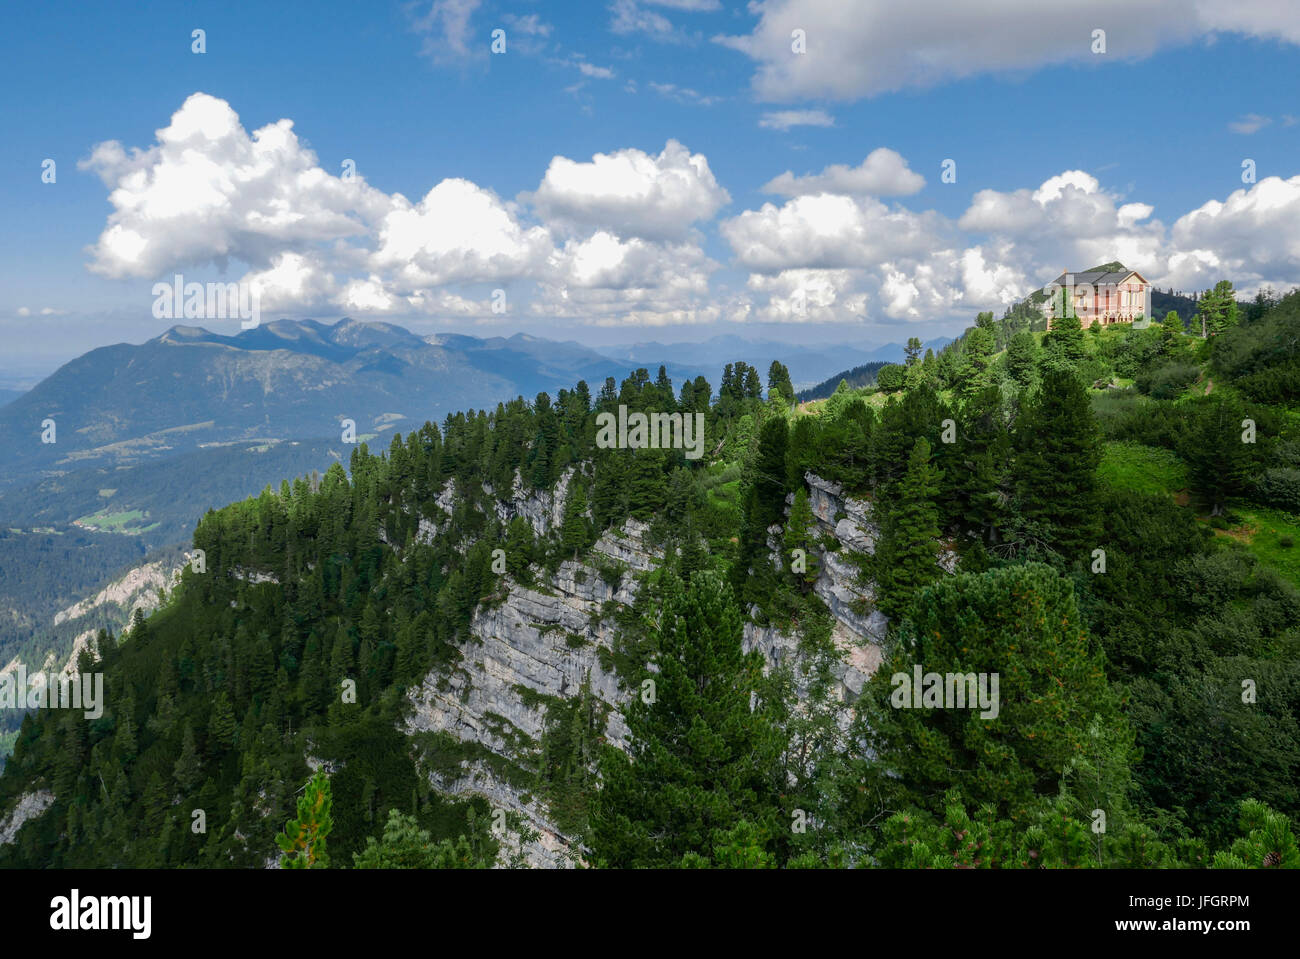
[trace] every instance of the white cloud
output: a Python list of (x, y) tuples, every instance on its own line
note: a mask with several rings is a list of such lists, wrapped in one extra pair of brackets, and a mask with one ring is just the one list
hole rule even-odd
[(779, 207), (768, 202), (756, 211), (746, 211), (720, 224), (720, 233), (730, 242), (739, 263), (757, 272), (774, 272), (796, 268), (848, 268), (904, 256), (919, 256), (945, 245), (952, 226), (934, 211), (915, 213), (900, 207), (891, 208), (870, 196), (857, 199), (842, 195), (820, 194), (793, 198)]
[(1300, 277), (1300, 175), (1285, 179), (1270, 176), (1231, 194), (1224, 201), (1212, 200), (1177, 219), (1171, 229), (1171, 254), (1168, 272), (1169, 282), (1184, 289), (1205, 288), (1220, 279), (1231, 278), (1238, 287), (1252, 292), (1264, 284), (1284, 289), (1296, 284)]
[(481, 4), (481, 0), (433, 0), (426, 13), (413, 21), (414, 30), (423, 36), (422, 53), (438, 64), (462, 62), (478, 54), (485, 55), (487, 51), (486, 43), (477, 51), (469, 46), (472, 35), (470, 20)]
[(1233, 132), (1244, 135), (1251, 135), (1271, 123), (1271, 118), (1254, 113), (1249, 113), (1228, 124), (1229, 129)]
[[(1185, 42), (1221, 31), (1300, 43), (1300, 19), (1288, 4), (1267, 0), (1053, 0), (1000, 0), (996, 3), (953, 4), (950, 0), (857, 0), (768, 0), (750, 5), (760, 21), (748, 35), (714, 37), (715, 41), (746, 54), (757, 63), (752, 85), (761, 99), (780, 102), (823, 97), (848, 100), (911, 87), (924, 87), (982, 73), (1029, 69), (1060, 63), (1095, 63), (1144, 57), (1160, 47)], [(806, 54), (792, 54), (792, 30), (806, 31)], [(1106, 30), (1106, 55), (1092, 53), (1092, 31)]]
[[(710, 106), (721, 101), (722, 97), (703, 95), (691, 88), (681, 87), (671, 83), (659, 83), (651, 81), (649, 85), (653, 90), (661, 95), (680, 102), (696, 104), (702, 106)], [(635, 92), (634, 87), (631, 92)]]
[(334, 278), (313, 255), (286, 252), (277, 256), (266, 270), (248, 272), (241, 280), (258, 293), (260, 309), (270, 311), (309, 309), (330, 304), (337, 291), (337, 284)]
[(377, 227), (378, 247), (370, 261), (377, 273), (392, 273), (399, 284), (412, 288), (458, 282), (478, 282), (524, 276), (536, 271), (548, 255), (552, 244), (548, 233), (543, 227), (523, 227), (511, 209), (491, 192), (465, 179), (442, 180), (414, 207), (399, 194), (393, 197), (394, 207)]
[(645, 0), (648, 4), (689, 12), (713, 12), (721, 9), (720, 0)]
[(631, 147), (581, 161), (554, 156), (535, 191), (512, 202), (465, 178), (444, 179), (417, 201), (326, 173), (284, 119), (248, 134), (226, 102), (195, 93), (144, 150), (102, 142), (82, 164), (104, 179), (112, 209), (88, 267), (109, 277), (169, 279), (172, 270), (234, 261), (248, 265), (244, 280), (259, 289), (263, 311), (476, 317), (489, 322), (491, 288), (510, 288), (511, 314), (599, 324), (659, 325), (721, 321), (824, 322), (894, 321), (951, 328), (980, 310), (1008, 305), (1060, 272), (1118, 259), (1159, 285), (1191, 290), (1229, 277), (1246, 296), (1264, 284), (1285, 289), (1300, 280), (1300, 177), (1266, 179), (1189, 211), (1167, 230), (1152, 205), (1111, 191), (1087, 170), (1066, 170), (1019, 190), (979, 190), (958, 220), (872, 196), (911, 191), (923, 182), (894, 151), (877, 149), (857, 167), (838, 165), (798, 178), (788, 171), (764, 187), (785, 197), (724, 219), (716, 226), (745, 282), (735, 289), (704, 249), (705, 232), (729, 198), (704, 157), (671, 139), (657, 156)]
[(860, 289), (861, 276), (851, 270), (791, 269), (772, 275), (750, 274), (747, 287), (757, 293), (766, 294), (766, 302), (755, 309), (754, 318), (762, 322), (791, 323), (841, 322), (859, 317), (866, 311), (868, 295)]
[(787, 130), (796, 126), (808, 126), (829, 127), (834, 126), (834, 118), (823, 110), (818, 109), (794, 110), (767, 112), (762, 115), (759, 122), (760, 127), (768, 129)]
[(549, 37), (552, 30), (552, 26), (541, 21), (537, 14), (530, 14), (526, 16), (520, 16), (507, 13), (503, 15), (503, 21), (515, 31), (529, 36), (544, 37)]
[(321, 169), (313, 152), (301, 145), (288, 119), (269, 124), (248, 135), (227, 102), (196, 92), (172, 117), (169, 126), (157, 131), (157, 145), (128, 154), (116, 140), (98, 144), (78, 167), (95, 171), (110, 189), (109, 201), (114, 209), (93, 251), (92, 270), (111, 277), (156, 277), (164, 268), (209, 263), (223, 264), (231, 258), (264, 267), (276, 253), (325, 240), (362, 236), (387, 205), (387, 196), (368, 186), (360, 175), (348, 182)]
[(536, 192), (520, 196), (532, 204), (544, 219), (577, 233), (603, 228), (624, 237), (638, 236), (650, 239), (672, 239), (686, 237), (693, 222), (710, 219), (730, 198), (726, 190), (718, 184), (703, 154), (693, 154), (679, 142), (670, 139), (657, 157), (633, 148), (607, 154), (596, 154), (590, 162), (578, 162), (559, 155), (552, 160)]
[(672, 23), (665, 17), (658, 13), (644, 9), (634, 0), (614, 0), (609, 9), (612, 15), (610, 26), (611, 31), (617, 34), (645, 33), (660, 39), (667, 39), (673, 36), (674, 30)]
[(613, 79), (615, 75), (614, 71), (610, 68), (597, 66), (582, 60), (578, 60), (573, 63), (583, 75), (594, 78), (607, 79)]
[(819, 174), (796, 177), (789, 170), (762, 186), (763, 192), (788, 196), (813, 194), (822, 192), (855, 195), (898, 196), (914, 194), (925, 186), (925, 178), (910, 169), (905, 159), (896, 152), (887, 148), (877, 148), (868, 155), (859, 166), (852, 168), (842, 164), (830, 165)]

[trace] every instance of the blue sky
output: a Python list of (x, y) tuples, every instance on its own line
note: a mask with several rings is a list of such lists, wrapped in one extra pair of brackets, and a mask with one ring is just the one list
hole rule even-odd
[[(257, 286), (264, 315), (391, 320), (424, 332), (529, 333), (593, 343), (692, 340), (722, 332), (785, 340), (875, 343), (958, 333), (980, 309), (1000, 309), (1059, 272), (1118, 257), (1159, 285), (1192, 290), (1229, 277), (1243, 290), (1300, 283), (1300, 13), (1263, 0), (1057, 3), (948, 4), (781, 0), (745, 5), (709, 0), (619, 0), (605, 4), (444, 0), (406, 4), (45, 4), (11, 7), (0, 47), (5, 137), (0, 145), (0, 324), (9, 345), (0, 376), (27, 378), (98, 344), (146, 340), (171, 324), (151, 313), (157, 280), (238, 281)], [(254, 132), (284, 119), (280, 147), (255, 146)], [(239, 320), (208, 316), (193, 323), (233, 333)], [(206, 31), (206, 53), (191, 52), (193, 29)], [(941, 182), (943, 160), (956, 161), (956, 183)], [(55, 183), (41, 182), (44, 159), (57, 162)], [(505, 30), (505, 53), (490, 52), (494, 29)], [(493, 290), (504, 290), (507, 312), (491, 312)], [(1255, 161), (1255, 182), (1242, 182), (1243, 160)], [(1106, 52), (1093, 52), (1095, 29), (1105, 29)], [(356, 180), (340, 179), (345, 160), (355, 161)]]

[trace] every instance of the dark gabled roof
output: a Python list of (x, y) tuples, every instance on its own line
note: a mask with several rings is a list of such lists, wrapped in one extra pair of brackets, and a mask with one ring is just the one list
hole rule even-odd
[(1064, 286), (1084, 284), (1095, 286), (1120, 283), (1128, 276), (1137, 271), (1127, 269), (1116, 271), (1093, 270), (1077, 273), (1063, 273), (1052, 282), (1059, 286)]

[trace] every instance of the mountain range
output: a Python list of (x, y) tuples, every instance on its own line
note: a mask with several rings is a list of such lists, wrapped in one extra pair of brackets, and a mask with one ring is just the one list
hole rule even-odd
[(774, 359), (786, 364), (795, 383), (815, 382), (849, 363), (902, 359), (902, 347), (803, 346), (720, 335), (700, 343), (645, 343), (599, 351), (575, 342), (558, 342), (521, 333), (485, 338), (447, 333), (421, 336), (397, 325), (343, 319), (333, 324), (283, 319), (229, 336), (192, 326), (175, 326), (142, 344), (118, 344), (95, 349), (66, 364), (29, 391), (0, 399), (0, 443), (5, 451), (5, 468), (0, 473), (0, 661), (21, 647), (31, 652), (52, 636), (50, 617), (166, 548), (185, 546), (202, 513), (350, 457), (351, 446), (343, 442), (343, 420), (353, 420), (357, 441), (386, 446), (390, 436), (461, 410), (494, 407), (502, 401), (570, 388), (584, 378), (595, 394), (607, 376), (620, 381), (640, 366), (655, 372), (662, 363), (675, 384), (702, 375), (716, 387), (724, 365), (742, 360), (764, 372)]

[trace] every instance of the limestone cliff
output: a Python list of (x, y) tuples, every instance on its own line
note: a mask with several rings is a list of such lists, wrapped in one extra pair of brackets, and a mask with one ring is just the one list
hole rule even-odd
[[(543, 799), (529, 792), (526, 771), (533, 768), (544, 731), (548, 704), (576, 695), (583, 685), (608, 708), (605, 735), (610, 742), (621, 745), (627, 732), (618, 708), (632, 692), (619, 682), (614, 655), (619, 645), (618, 611), (632, 606), (640, 584), (636, 575), (653, 569), (664, 557), (646, 543), (647, 525), (631, 519), (619, 530), (605, 532), (583, 562), (565, 561), (554, 575), (529, 586), (510, 582), (501, 601), (479, 606), (471, 625), (472, 638), (449, 673), (431, 672), (410, 696), (407, 734), (438, 734), (455, 738), (468, 758), (450, 770), (431, 771), (432, 784), (449, 795), (482, 795), (495, 807), (520, 817), (538, 837), (525, 843), (506, 835), (504, 845), (534, 867), (562, 867), (572, 864), (581, 852), (555, 823)], [(844, 699), (854, 699), (879, 663), (886, 619), (873, 608), (871, 586), (861, 583), (850, 553), (872, 551), (876, 534), (869, 503), (846, 498), (839, 487), (810, 474), (807, 478), (819, 529), (838, 544), (837, 551), (822, 551), (816, 590), (834, 617), (832, 636), (843, 657), (836, 673)], [(568, 473), (554, 491), (524, 493), (517, 483), (510, 499), (497, 505), (501, 518), (524, 514), (539, 533), (558, 524), (568, 483)], [(745, 626), (745, 649), (760, 649), (770, 665), (799, 656), (799, 637), (750, 622)]]

